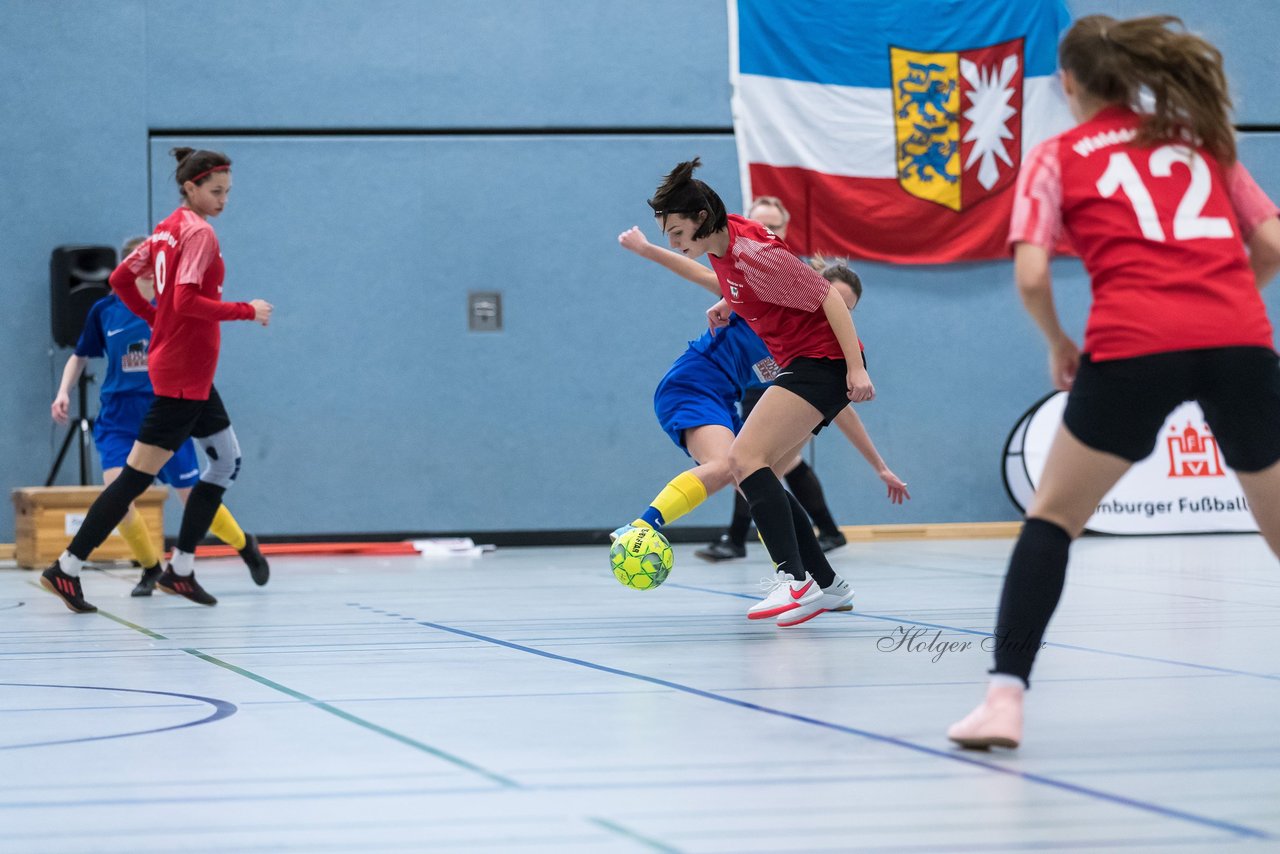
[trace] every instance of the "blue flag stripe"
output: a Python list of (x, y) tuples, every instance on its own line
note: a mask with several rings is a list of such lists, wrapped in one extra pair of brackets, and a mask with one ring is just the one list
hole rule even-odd
[(1063, 0), (826, 0), (738, 0), (739, 66), (741, 73), (834, 85), (888, 89), (892, 86), (889, 53), (890, 46), (930, 52), (980, 48), (1021, 37), (1026, 37), (1026, 76), (1044, 76), (1055, 72), (1058, 40), (1071, 19)]

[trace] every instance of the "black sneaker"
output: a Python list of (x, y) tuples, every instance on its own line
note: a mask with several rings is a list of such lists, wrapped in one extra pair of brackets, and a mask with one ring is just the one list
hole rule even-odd
[(253, 581), (259, 586), (267, 585), (269, 578), (269, 564), (259, 548), (257, 538), (251, 534), (246, 534), (246, 546), (238, 552), (248, 567)]
[(157, 580), (157, 586), (164, 592), (182, 596), (200, 604), (212, 606), (217, 604), (216, 598), (203, 589), (195, 579), (194, 572), (188, 576), (178, 576), (169, 565)]
[(59, 562), (55, 560), (53, 564), (41, 574), (41, 585), (48, 590), (61, 598), (65, 605), (74, 612), (81, 613), (93, 613), (99, 609), (84, 600), (80, 577), (71, 576), (61, 571)]
[(829, 552), (847, 544), (847, 539), (843, 533), (838, 530), (834, 532), (825, 534), (820, 534), (817, 539), (820, 546), (823, 552)]
[(744, 545), (733, 542), (727, 533), (720, 535), (718, 540), (694, 552), (695, 556), (710, 562), (718, 562), (746, 557), (746, 549)]
[(159, 564), (149, 568), (144, 569), (140, 579), (131, 592), (131, 596), (136, 597), (147, 597), (151, 596), (162, 571)]

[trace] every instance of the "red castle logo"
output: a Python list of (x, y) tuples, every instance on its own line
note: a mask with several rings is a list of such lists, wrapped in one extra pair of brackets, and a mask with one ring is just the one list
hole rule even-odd
[(1196, 430), (1189, 421), (1186, 428), (1179, 434), (1177, 428), (1170, 426), (1171, 434), (1167, 439), (1170, 462), (1169, 477), (1216, 477), (1225, 476), (1216, 441), (1207, 426), (1200, 430)]

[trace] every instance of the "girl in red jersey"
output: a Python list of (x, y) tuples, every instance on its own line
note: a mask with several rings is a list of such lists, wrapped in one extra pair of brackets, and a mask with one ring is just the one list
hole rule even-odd
[(771, 467), (798, 454), (804, 443), (852, 402), (870, 401), (874, 394), (851, 315), (837, 288), (798, 258), (768, 229), (743, 217), (728, 214), (716, 191), (692, 176), (699, 159), (679, 164), (665, 179), (649, 203), (672, 249), (694, 259), (707, 252), (724, 298), (707, 312), (712, 330), (728, 325), (731, 313), (737, 313), (764, 342), (781, 371), (748, 418), (730, 448), (729, 461), (733, 476), (749, 505), (765, 545), (779, 569), (768, 596), (747, 611), (750, 619), (778, 618), (778, 626), (797, 626), (825, 610), (824, 603), (851, 600), (852, 593), (830, 566), (799, 502), (785, 491)]
[[(1221, 55), (1210, 43), (1177, 28), (1179, 19), (1162, 16), (1122, 21), (1091, 15), (1074, 23), (1058, 50), (1064, 89), (1078, 126), (1035, 147), (1019, 175), (1009, 240), (1015, 252), (1015, 277), (1023, 302), (1049, 343), (1051, 374), (1056, 387), (1070, 392), (1064, 418), (1011, 560), (1001, 598), (994, 639), (995, 665), (985, 701), (947, 732), (951, 740), (966, 748), (1016, 747), (1021, 740), (1023, 699), (1036, 653), (1064, 586), (1069, 547), (1105, 495), (1131, 465), (1151, 453), (1166, 415), (1185, 400), (1197, 400), (1228, 463), (1236, 472), (1262, 533), (1273, 552), (1280, 554), (1280, 370), (1259, 289), (1280, 269), (1280, 225), (1276, 208), (1237, 161)], [(1091, 278), (1093, 298), (1082, 354), (1059, 326), (1051, 290), (1049, 255), (1064, 236), (1079, 253)], [(1149, 94), (1155, 109), (1139, 114), (1132, 107)]]
[[(239, 472), (240, 452), (234, 431), (213, 382), (220, 342), (219, 322), (227, 320), (252, 320), (267, 326), (273, 307), (262, 299), (240, 304), (222, 302), (223, 263), (214, 231), (207, 220), (222, 213), (231, 186), (230, 159), (218, 152), (176, 148), (171, 152), (179, 161), (175, 175), (184, 202), (111, 273), (110, 284), (123, 303), (153, 327), (147, 362), (155, 395), (122, 471), (93, 504), (67, 550), (42, 575), (42, 584), (75, 612), (94, 612), (96, 608), (84, 600), (79, 574), (83, 562), (127, 514), (130, 503), (150, 486), (156, 474), (188, 437), (195, 437), (209, 460), (186, 502), (176, 549), (156, 584), (163, 590), (209, 606), (217, 603), (194, 579), (195, 546), (208, 530), (225, 492)], [(134, 280), (149, 270), (154, 277), (158, 303), (154, 306), (138, 291)]]

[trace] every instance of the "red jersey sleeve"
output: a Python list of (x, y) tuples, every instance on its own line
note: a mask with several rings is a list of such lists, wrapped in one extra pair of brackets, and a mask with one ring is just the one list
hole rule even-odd
[(766, 302), (806, 312), (815, 312), (820, 308), (831, 286), (828, 281), (794, 255), (781, 242), (758, 242), (741, 235), (734, 241), (734, 251), (739, 268), (759, 299)]
[(218, 252), (217, 241), (211, 228), (200, 228), (183, 235), (182, 256), (174, 280), (174, 285), (197, 284), (201, 283), (209, 266)]
[(1009, 245), (1024, 242), (1039, 246), (1052, 253), (1061, 241), (1063, 227), (1061, 211), (1063, 198), (1061, 172), (1058, 156), (1058, 139), (1048, 139), (1036, 146), (1022, 167), (1017, 180), (1010, 223)]
[(130, 255), (125, 258), (109, 277), (109, 284), (122, 301), (132, 312), (153, 327), (156, 316), (156, 308), (137, 290), (136, 281), (142, 273), (150, 271), (151, 260), (149, 239), (141, 243)]
[(1246, 243), (1259, 225), (1266, 220), (1277, 215), (1280, 211), (1275, 204), (1258, 185), (1244, 166), (1237, 160), (1226, 172), (1226, 183), (1228, 195), (1242, 233), (1242, 237)]
[(174, 294), (174, 308), (177, 313), (187, 316), (216, 321), (233, 320), (253, 320), (257, 314), (251, 304), (242, 302), (225, 302), (201, 296), (197, 287), (178, 286)]

